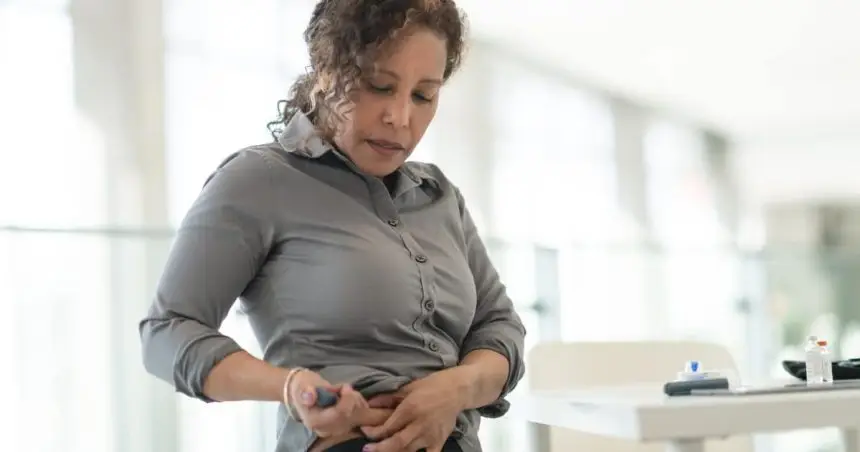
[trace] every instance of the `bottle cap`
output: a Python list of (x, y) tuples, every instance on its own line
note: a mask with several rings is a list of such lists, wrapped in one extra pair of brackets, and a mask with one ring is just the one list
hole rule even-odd
[(826, 340), (821, 339), (816, 342), (818, 346), (824, 346), (828, 345), (828, 344), (827, 340)]

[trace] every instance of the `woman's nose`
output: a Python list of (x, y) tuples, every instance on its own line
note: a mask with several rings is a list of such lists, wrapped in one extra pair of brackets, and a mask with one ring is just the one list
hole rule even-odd
[(387, 106), (384, 121), (396, 128), (408, 127), (410, 121), (412, 106), (411, 101), (405, 101), (399, 98), (392, 100)]

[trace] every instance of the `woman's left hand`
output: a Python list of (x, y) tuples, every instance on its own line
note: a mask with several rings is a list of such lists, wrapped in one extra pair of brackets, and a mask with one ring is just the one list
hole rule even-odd
[(366, 446), (364, 450), (368, 452), (387, 452), (418, 451), (425, 448), (427, 452), (440, 452), (453, 431), (457, 417), (464, 409), (463, 392), (457, 389), (463, 387), (463, 380), (452, 368), (412, 382), (394, 393), (381, 395), (370, 399), (369, 403), (372, 408), (394, 408), (393, 413), (383, 425), (375, 427), (362, 427), (362, 432), (369, 438), (380, 442)]

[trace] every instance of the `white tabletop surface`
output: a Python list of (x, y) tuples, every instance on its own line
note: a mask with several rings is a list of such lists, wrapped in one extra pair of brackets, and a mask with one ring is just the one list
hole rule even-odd
[(739, 434), (824, 427), (860, 428), (860, 389), (765, 395), (725, 396), (667, 397), (662, 393), (662, 384), (639, 385), (608, 387), (595, 387), (578, 390), (530, 392), (514, 399), (514, 416), (522, 417), (531, 422), (597, 434), (643, 441), (662, 441), (689, 438), (713, 438)]

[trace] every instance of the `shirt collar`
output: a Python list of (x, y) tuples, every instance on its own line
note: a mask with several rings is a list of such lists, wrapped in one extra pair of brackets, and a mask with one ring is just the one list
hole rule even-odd
[[(328, 142), (320, 137), (315, 127), (307, 115), (301, 112), (296, 112), (286, 124), (277, 141), (285, 151), (308, 158), (314, 159), (319, 158), (330, 152), (340, 153)], [(438, 180), (418, 165), (410, 165), (404, 164), (398, 170), (419, 185), (424, 181), (428, 181), (438, 186)]]
[(333, 146), (319, 136), (314, 125), (304, 113), (300, 112), (296, 112), (286, 124), (278, 139), (279, 143), (285, 151), (310, 158), (318, 158), (333, 150)]

